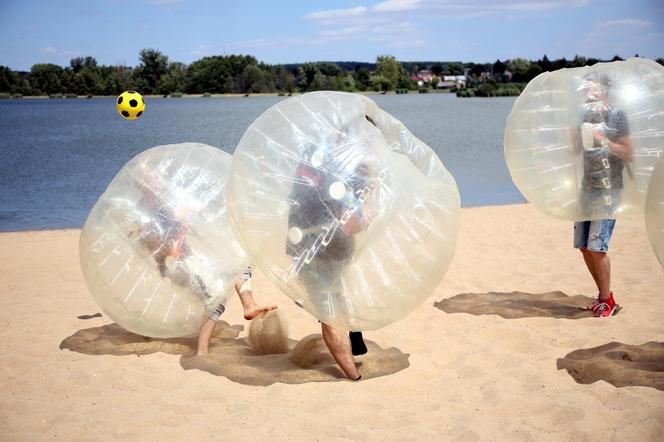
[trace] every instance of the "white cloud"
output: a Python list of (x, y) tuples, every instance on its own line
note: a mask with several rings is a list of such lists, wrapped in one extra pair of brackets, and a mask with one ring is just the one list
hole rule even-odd
[(40, 53), (42, 53), (53, 54), (58, 52), (57, 48), (50, 46), (49, 46), (42, 48), (38, 48), (36, 51)]
[(384, 0), (369, 6), (358, 6), (354, 8), (325, 10), (311, 12), (305, 15), (304, 19), (328, 25), (354, 25), (365, 23), (402, 19), (405, 13), (410, 17), (428, 17), (435, 16), (441, 18), (469, 18), (505, 12), (530, 12), (582, 7), (590, 5), (590, 0), (539, 0), (535, 1), (513, 0), (470, 0), (466, 1), (448, 0)]
[(338, 29), (334, 29), (324, 30), (319, 33), (319, 36), (335, 38), (351, 36), (359, 34), (366, 32), (366, 26), (354, 26), (348, 27)]
[(368, 11), (367, 7), (359, 6), (354, 8), (327, 10), (318, 11), (309, 13), (304, 16), (305, 19), (319, 21), (325, 21), (338, 19), (340, 18), (355, 17), (363, 15)]
[(314, 11), (307, 14), (301, 18), (319, 25), (318, 32), (308, 38), (304, 37), (282, 40), (278, 45), (314, 45), (334, 41), (345, 41), (349, 44), (359, 40), (370, 42), (388, 48), (406, 48), (423, 47), (432, 41), (433, 30), (428, 26), (417, 26), (421, 21), (433, 18), (440, 21), (442, 27), (445, 20), (454, 20), (488, 16), (500, 20), (524, 20), (532, 18), (532, 14), (552, 10), (585, 7), (591, 4), (589, 0), (423, 0), (364, 0), (359, 6), (351, 8)]
[(61, 50), (55, 47), (51, 46), (45, 46), (47, 47), (37, 48), (35, 51), (39, 53), (44, 54), (52, 55), (60, 57), (65, 57), (74, 55), (74, 52), (70, 50)]
[(204, 57), (205, 56), (209, 56), (214, 55), (215, 51), (215, 50), (214, 46), (205, 44), (201, 44), (203, 45), (200, 45), (190, 53), (194, 54), (193, 55)]
[(296, 37), (277, 39), (263, 39), (239, 41), (228, 43), (229, 50), (253, 48), (294, 47), (327, 45), (333, 42), (345, 41), (350, 43), (361, 40), (382, 45), (387, 48), (410, 48), (424, 45), (425, 41), (421, 37), (421, 32), (412, 23), (405, 21), (389, 21), (378, 23), (365, 23), (352, 26), (324, 29), (309, 37)]
[(609, 58), (615, 55), (630, 56), (637, 53), (651, 57), (659, 56), (658, 51), (653, 51), (652, 47), (658, 47), (657, 42), (664, 40), (664, 32), (654, 29), (655, 23), (646, 20), (631, 18), (624, 18), (595, 23), (592, 29), (582, 35), (574, 37), (581, 52), (592, 54), (596, 57)]
[(422, 0), (387, 0), (373, 6), (372, 10), (379, 12), (399, 12), (412, 10), (417, 9), (423, 4)]
[(590, 0), (551, 0), (529, 1), (499, 0), (476, 0), (454, 3), (437, 0), (429, 0), (422, 6), (422, 12), (429, 13), (440, 13), (445, 17), (468, 17), (493, 14), (509, 11), (518, 11), (525, 12), (542, 11), (558, 9), (583, 7), (590, 4)]
[(535, 1), (531, 2), (519, 1), (499, 1), (492, 5), (490, 3), (486, 5), (493, 10), (529, 11), (538, 11), (586, 6), (590, 4), (590, 0), (574, 0), (570, 1)]
[(234, 45), (238, 47), (248, 48), (261, 47), (269, 47), (277, 45), (277, 41), (272, 39), (254, 39), (256, 40), (251, 40), (237, 41)]
[(653, 25), (653, 23), (645, 20), (629, 18), (624, 19), (614, 20), (609, 20), (604, 22), (599, 25), (603, 28), (628, 27), (645, 28), (649, 27)]

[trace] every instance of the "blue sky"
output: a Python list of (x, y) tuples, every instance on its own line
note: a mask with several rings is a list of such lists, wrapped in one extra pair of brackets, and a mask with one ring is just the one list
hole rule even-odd
[(517, 57), (536, 59), (546, 53), (550, 59), (578, 55), (608, 59), (616, 54), (625, 57), (637, 54), (653, 58), (664, 56), (664, 1), (535, 0), (449, 0), (234, 1), (192, 0), (23, 0), (0, 0), (0, 65), (27, 71), (32, 64), (48, 62), (65, 66), (75, 56), (93, 55), (101, 64), (138, 64), (139, 49), (150, 47), (161, 50), (170, 60), (188, 63), (207, 55), (249, 54), (271, 64), (310, 61), (374, 61), (377, 55), (388, 54), (403, 60), (454, 60), (484, 62)]

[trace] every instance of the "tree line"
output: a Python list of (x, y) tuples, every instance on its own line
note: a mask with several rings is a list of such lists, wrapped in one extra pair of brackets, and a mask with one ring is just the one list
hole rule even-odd
[[(34, 64), (28, 72), (14, 71), (5, 66), (0, 66), (0, 95), (11, 96), (69, 94), (74, 95), (116, 95), (125, 90), (136, 90), (144, 94), (168, 95), (178, 93), (201, 94), (237, 93), (242, 94), (274, 92), (287, 93), (322, 90), (365, 91), (413, 90), (424, 87), (435, 87), (435, 84), (420, 84), (412, 78), (423, 69), (431, 71), (436, 81), (445, 75), (466, 75), (469, 87), (476, 87), (488, 82), (492, 85), (527, 82), (542, 72), (565, 68), (591, 65), (604, 60), (578, 56), (570, 60), (563, 58), (550, 61), (546, 55), (535, 61), (518, 58), (482, 64), (455, 62), (401, 62), (388, 55), (378, 56), (375, 63), (333, 62), (312, 62), (297, 64), (268, 65), (249, 55), (207, 56), (188, 65), (171, 60), (157, 49), (142, 49), (139, 55), (140, 63), (135, 67), (117, 65), (111, 66), (99, 65), (94, 57), (76, 57), (65, 67), (53, 64)], [(664, 64), (664, 59), (658, 58), (659, 64)], [(620, 60), (616, 55), (611, 61)]]

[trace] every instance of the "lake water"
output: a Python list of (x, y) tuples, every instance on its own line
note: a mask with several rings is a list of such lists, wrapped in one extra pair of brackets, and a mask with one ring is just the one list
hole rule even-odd
[[(232, 153), (244, 132), (253, 120), (283, 97), (241, 97), (237, 98), (211, 98), (147, 99), (146, 114), (136, 121), (125, 121), (116, 114), (114, 99), (40, 100), (0, 100), (0, 231), (28, 230), (82, 226), (89, 211), (115, 175), (126, 162), (145, 149), (159, 145), (192, 141), (206, 143)], [(371, 95), (379, 106), (399, 119), (418, 137), (430, 145), (457, 180), (463, 206), (506, 204), (525, 201), (513, 185), (504, 161), (502, 142), (505, 123), (515, 98), (461, 99), (447, 94)]]

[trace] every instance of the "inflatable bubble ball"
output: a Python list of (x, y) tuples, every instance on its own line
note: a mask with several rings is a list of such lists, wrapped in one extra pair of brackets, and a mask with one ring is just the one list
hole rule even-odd
[(93, 207), (82, 230), (79, 246), (82, 271), (88, 287), (94, 299), (108, 317), (127, 330), (144, 336), (164, 338), (193, 335), (218, 306), (225, 303), (235, 281), (248, 263), (246, 255), (237, 241), (228, 221), (225, 203), (226, 183), (232, 156), (220, 150), (204, 144), (184, 143), (151, 148), (136, 156), (121, 169)]
[(250, 256), (288, 296), (322, 322), (352, 330), (377, 329), (404, 317), (426, 299), (441, 280), (453, 256), (457, 235), (459, 212), (459, 195), (455, 182), (431, 148), (411, 134), (404, 125), (364, 96), (337, 92), (314, 92), (282, 101), (265, 112), (247, 129), (235, 152), (228, 190), (229, 214), (240, 241)]
[(643, 213), (647, 190), (653, 166), (664, 147), (664, 67), (648, 59), (632, 58), (627, 60), (543, 73), (531, 81), (516, 101), (508, 118), (504, 136), (505, 158), (515, 184), (530, 202), (557, 218), (574, 221), (617, 218)]
[(664, 267), (664, 155), (658, 162), (653, 172), (647, 196), (645, 216), (646, 226), (649, 239), (655, 253), (661, 265)]

